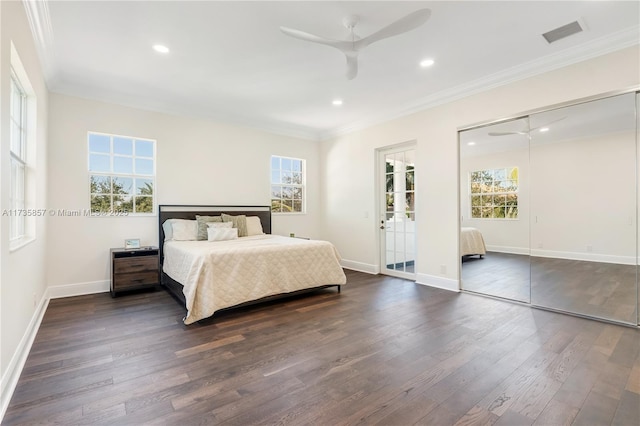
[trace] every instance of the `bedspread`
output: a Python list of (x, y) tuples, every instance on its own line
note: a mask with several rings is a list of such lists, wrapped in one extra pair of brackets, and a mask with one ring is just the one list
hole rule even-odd
[(470, 255), (486, 255), (486, 250), (485, 243), (481, 232), (477, 229), (472, 227), (462, 227), (461, 230), (460, 244), (461, 256)]
[(299, 239), (270, 235), (261, 235), (226, 241), (209, 242), (205, 241), (172, 241), (165, 243), (163, 271), (173, 279), (182, 284), (186, 302), (187, 314), (183, 323), (189, 324), (212, 315), (218, 310), (265, 297), (324, 285), (345, 284), (346, 278), (341, 266), (338, 252), (331, 243), (324, 241)]

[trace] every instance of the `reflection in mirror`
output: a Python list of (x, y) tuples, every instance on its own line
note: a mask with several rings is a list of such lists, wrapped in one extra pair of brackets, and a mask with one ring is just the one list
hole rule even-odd
[(530, 159), (531, 183), (531, 304), (584, 315), (633, 324), (637, 323), (636, 271), (637, 267), (637, 219), (635, 93), (623, 95), (530, 115), (531, 135)]
[(530, 302), (529, 235), (528, 193), (529, 153), (528, 118), (524, 118), (459, 132), (460, 150), (460, 180), (461, 222), (460, 245), (462, 290), (525, 302)]

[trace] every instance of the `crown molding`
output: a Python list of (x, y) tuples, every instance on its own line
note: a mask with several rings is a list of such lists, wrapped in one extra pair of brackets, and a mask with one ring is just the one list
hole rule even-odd
[(54, 45), (53, 34), (48, 4), (48, 0), (22, 0), (26, 13), (33, 37), (37, 52), (46, 81), (48, 81), (53, 67), (53, 49)]
[(392, 120), (467, 97), (518, 81), (620, 50), (640, 44), (640, 26), (635, 26), (575, 47), (571, 48), (513, 67), (501, 71), (480, 79), (439, 92), (402, 107), (387, 111), (372, 118), (358, 121), (336, 129), (321, 133), (318, 139), (325, 140), (341, 136)]

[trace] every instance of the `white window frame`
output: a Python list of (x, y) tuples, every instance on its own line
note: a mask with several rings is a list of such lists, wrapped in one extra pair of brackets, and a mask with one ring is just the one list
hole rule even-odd
[(9, 212), (10, 220), (10, 245), (14, 245), (27, 237), (26, 226), (26, 206), (27, 170), (28, 166), (27, 157), (27, 95), (20, 80), (12, 66), (10, 80), (10, 171), (10, 208)]
[[(512, 167), (502, 167), (480, 170), (476, 170), (469, 172), (469, 218), (474, 219), (485, 220), (489, 219), (494, 220), (517, 220), (519, 212), (518, 198), (519, 184), (519, 169), (516, 165)], [(473, 175), (480, 173), (486, 173), (492, 175), (492, 180), (480, 182), (474, 180)], [(509, 197), (515, 198), (515, 216), (509, 213)], [(493, 179), (497, 171), (504, 172), (505, 179), (499, 179), (500, 185), (496, 188), (496, 180)], [(496, 209), (504, 208), (505, 212), (505, 216), (496, 215)], [(481, 205), (474, 205), (474, 197), (480, 197)], [(474, 214), (474, 208), (480, 208), (481, 212), (480, 216)], [(491, 197), (491, 202), (483, 200), (486, 197)], [(490, 211), (491, 215), (485, 215), (485, 211)], [(515, 177), (509, 171), (515, 171)], [(477, 184), (476, 190), (474, 192), (474, 184)], [(501, 198), (496, 201), (496, 197)]]
[[(272, 210), (272, 214), (306, 214), (306, 161), (305, 159), (276, 155), (272, 155), (270, 159), (270, 197)], [(300, 183), (285, 182), (288, 172), (295, 173), (299, 171), (295, 170), (283, 169), (283, 160), (300, 162)], [(299, 201), (300, 211), (295, 211), (296, 202), (297, 198), (284, 197), (286, 187), (294, 193), (299, 191), (300, 195)], [(279, 169), (272, 168), (274, 159), (278, 159)], [(284, 210), (287, 206), (291, 200), (291, 211)], [(279, 197), (276, 193), (279, 192)]]
[[(153, 139), (90, 131), (87, 134), (87, 159), (89, 190), (89, 206), (90, 216), (95, 217), (118, 216), (155, 216), (157, 211), (157, 205), (156, 170), (157, 164), (156, 157), (157, 141)], [(152, 212), (140, 212), (136, 211), (136, 205), (137, 198), (141, 196), (135, 192), (137, 188), (135, 184), (136, 179), (152, 180), (152, 194), (142, 196), (152, 198)], [(132, 179), (134, 183), (131, 194), (114, 194), (113, 189), (113, 179), (119, 178)], [(110, 193), (93, 193), (91, 190), (92, 176), (105, 177), (110, 178)], [(91, 170), (91, 154), (109, 156), (109, 172)], [(100, 152), (91, 150), (91, 135), (105, 136), (109, 138), (109, 153)], [(114, 138), (132, 139), (132, 155), (118, 154), (114, 152)], [(114, 171), (114, 158), (123, 157), (131, 158), (132, 162), (132, 173), (118, 173)], [(94, 211), (92, 207), (92, 200), (94, 195), (98, 196), (102, 195), (110, 197), (110, 209), (107, 211)], [(135, 167), (136, 159), (153, 160), (153, 170), (151, 175), (147, 174), (136, 173)], [(141, 156), (136, 154), (136, 141), (152, 142), (153, 146), (153, 152), (152, 157)], [(117, 205), (114, 206), (114, 195), (125, 195), (125, 197), (131, 197), (133, 211), (129, 211)]]

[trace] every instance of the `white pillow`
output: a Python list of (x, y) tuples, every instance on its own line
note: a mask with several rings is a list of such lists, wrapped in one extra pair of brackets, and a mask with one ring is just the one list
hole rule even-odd
[(233, 227), (233, 223), (231, 222), (207, 222), (207, 227), (210, 228), (231, 228)]
[(173, 239), (172, 223), (174, 219), (168, 219), (163, 222), (162, 226), (164, 234), (164, 239), (165, 241), (169, 241)]
[(262, 235), (264, 234), (261, 222), (259, 216), (246, 216), (247, 232), (248, 236), (258, 235)]
[(228, 228), (210, 227), (207, 229), (208, 235), (208, 241), (224, 241), (229, 240), (238, 239), (238, 228)]
[(172, 219), (172, 240), (185, 241), (197, 240), (197, 234), (198, 226), (196, 220)]

